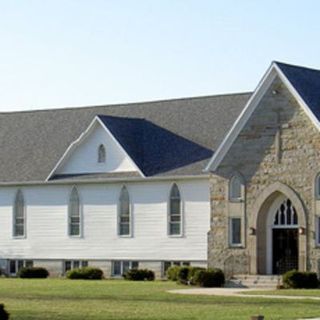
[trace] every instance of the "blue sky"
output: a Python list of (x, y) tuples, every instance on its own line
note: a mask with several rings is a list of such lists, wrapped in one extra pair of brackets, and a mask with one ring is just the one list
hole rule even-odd
[(248, 91), (253, 90), (273, 59), (320, 69), (320, 1), (272, 0), (265, 1), (251, 0), (226, 0), (222, 1), (208, 0), (112, 0), (0, 0), (0, 111), (7, 111), (118, 103)]

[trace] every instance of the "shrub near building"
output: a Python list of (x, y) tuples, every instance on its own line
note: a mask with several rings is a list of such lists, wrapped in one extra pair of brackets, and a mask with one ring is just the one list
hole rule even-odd
[(48, 273), (47, 269), (40, 267), (24, 267), (19, 270), (18, 275), (19, 278), (47, 278), (49, 275), (49, 271)]
[(301, 272), (296, 270), (292, 270), (287, 272), (283, 275), (283, 284), (285, 288), (294, 288), (296, 289), (300, 288), (307, 289), (318, 288), (319, 286), (319, 281), (315, 272)]
[(103, 272), (102, 270), (98, 268), (88, 267), (84, 267), (82, 268), (78, 268), (70, 270), (67, 272), (66, 277), (69, 279), (76, 279), (95, 280), (99, 280), (103, 279)]
[(124, 274), (124, 278), (128, 280), (139, 281), (143, 281), (147, 280), (148, 281), (152, 281), (155, 279), (155, 275), (153, 271), (146, 269), (132, 269), (130, 270)]
[(224, 285), (225, 281), (225, 277), (223, 271), (219, 269), (208, 269), (206, 270), (197, 270), (194, 275), (194, 283), (202, 287), (221, 287)]
[(199, 267), (182, 267), (174, 266), (168, 269), (167, 276), (169, 280), (176, 281), (181, 284), (192, 285), (197, 285), (203, 287), (222, 287), (225, 282), (225, 277), (223, 271), (220, 269), (206, 269)]
[(172, 266), (169, 268), (168, 269), (166, 273), (167, 279), (173, 281), (177, 281), (178, 279), (178, 273), (181, 267), (179, 266)]

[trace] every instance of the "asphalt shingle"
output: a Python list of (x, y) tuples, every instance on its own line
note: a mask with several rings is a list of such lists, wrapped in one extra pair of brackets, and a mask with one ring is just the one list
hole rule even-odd
[[(245, 93), (160, 101), (118, 105), (100, 106), (7, 113), (0, 113), (0, 183), (15, 182), (44, 181), (70, 144), (85, 130), (96, 115), (121, 118), (119, 121), (126, 121), (135, 127), (137, 122), (143, 122), (144, 130), (133, 128), (129, 130), (138, 130), (140, 135), (144, 132), (144, 144), (148, 144), (148, 152), (154, 152), (142, 157), (144, 167), (148, 175), (187, 175), (201, 174), (208, 160), (203, 158), (209, 155), (209, 151), (214, 152), (244, 107), (251, 93)], [(129, 142), (138, 149), (129, 151), (139, 154), (143, 148), (134, 141)], [(185, 160), (176, 162), (177, 152), (182, 152)], [(165, 152), (160, 152), (150, 144), (159, 143)], [(183, 150), (181, 146), (185, 146), (187, 151)], [(164, 164), (160, 163), (164, 159)]]

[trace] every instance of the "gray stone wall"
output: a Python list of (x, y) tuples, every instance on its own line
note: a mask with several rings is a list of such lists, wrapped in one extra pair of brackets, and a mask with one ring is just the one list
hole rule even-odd
[[(210, 267), (220, 267), (229, 272), (232, 268), (234, 273), (257, 273), (258, 269), (257, 257), (265, 254), (257, 244), (257, 234), (253, 235), (249, 232), (251, 227), (257, 228), (258, 213), (257, 200), (267, 188), (277, 183), (287, 186), (294, 192), (301, 201), (303, 207), (299, 223), (304, 226), (303, 221), (305, 213), (305, 222), (306, 235), (300, 235), (299, 245), (307, 248), (301, 252), (300, 263), (305, 265), (308, 270), (318, 271), (320, 251), (315, 242), (315, 218), (320, 212), (315, 211), (318, 205), (314, 195), (314, 184), (315, 178), (320, 169), (320, 136), (319, 132), (301, 107), (280, 80), (276, 79), (265, 95), (218, 168), (211, 177), (211, 229), (208, 236), (208, 262)], [(242, 247), (230, 248), (228, 238), (228, 220), (230, 208), (228, 197), (228, 181), (235, 173), (239, 173), (243, 176), (246, 188), (243, 217), (244, 230)], [(256, 230), (260, 237), (264, 237), (265, 230)]]

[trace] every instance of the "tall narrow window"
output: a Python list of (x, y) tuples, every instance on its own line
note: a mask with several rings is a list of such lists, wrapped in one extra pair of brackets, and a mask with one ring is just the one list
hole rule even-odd
[(318, 215), (316, 218), (316, 243), (319, 247), (320, 245), (320, 218)]
[(74, 187), (71, 192), (69, 202), (69, 235), (72, 236), (79, 236), (81, 231), (80, 224), (80, 204), (78, 192), (76, 188)]
[(15, 198), (14, 207), (14, 218), (13, 235), (16, 237), (20, 237), (25, 236), (25, 210), (24, 199), (23, 194), (21, 190), (18, 190), (18, 191)]
[(242, 199), (242, 183), (241, 179), (237, 176), (235, 175), (230, 179), (229, 188), (229, 199), (232, 201), (238, 201)]
[(121, 190), (121, 191), (119, 199), (119, 213), (118, 222), (119, 226), (118, 227), (118, 231), (119, 235), (123, 236), (130, 235), (131, 231), (130, 224), (131, 215), (130, 217), (130, 202), (129, 193), (126, 187), (124, 185)]
[(179, 190), (177, 185), (175, 184), (174, 184), (171, 189), (169, 203), (169, 227), (168, 225), (169, 231), (169, 235), (181, 235), (182, 231), (181, 222), (181, 198)]
[(233, 246), (237, 246), (241, 245), (241, 218), (231, 218), (230, 221), (230, 230), (231, 228), (230, 237), (230, 244)]
[(315, 196), (317, 200), (320, 200), (320, 173), (316, 176), (315, 183)]
[(106, 153), (105, 146), (102, 144), (101, 144), (98, 149), (98, 163), (104, 163), (106, 160)]

